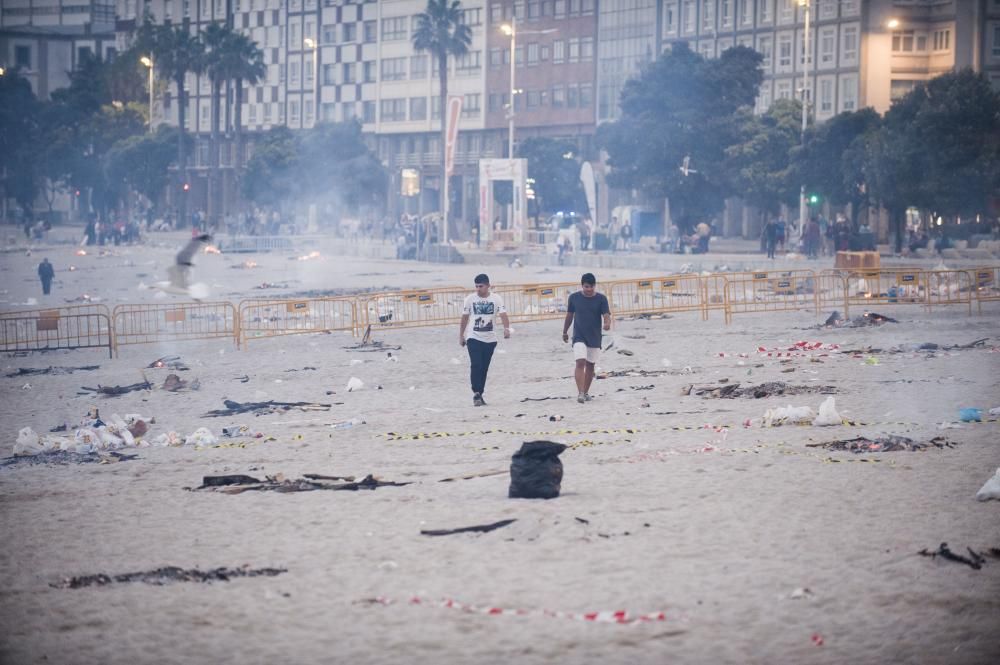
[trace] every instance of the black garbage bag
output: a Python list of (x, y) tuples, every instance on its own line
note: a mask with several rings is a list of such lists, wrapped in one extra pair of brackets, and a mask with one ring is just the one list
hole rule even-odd
[(562, 464), (558, 457), (566, 448), (564, 444), (548, 441), (540, 440), (524, 442), (520, 450), (513, 455), (510, 470), (511, 481), (509, 489), (509, 498), (540, 498), (547, 499), (559, 497), (563, 471)]

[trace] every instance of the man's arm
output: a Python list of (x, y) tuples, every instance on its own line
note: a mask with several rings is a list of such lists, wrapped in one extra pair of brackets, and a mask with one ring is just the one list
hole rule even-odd
[(603, 310), (602, 314), (603, 322), (603, 330), (608, 331), (611, 329), (611, 322), (610, 307), (609, 303), (605, 297), (603, 304)]
[(505, 339), (510, 337), (510, 327), (509, 320), (508, 316), (506, 312), (501, 312), (499, 315), (504, 327), (504, 337)]
[(564, 320), (563, 333), (562, 332), (563, 341), (568, 341), (568, 332), (574, 318), (574, 312), (568, 311)]
[(463, 314), (461, 318), (459, 336), (459, 340), (460, 346), (465, 346), (466, 341), (464, 335), (464, 331), (468, 323), (470, 316), (469, 314)]
[(611, 329), (611, 317), (610, 313), (604, 313), (603, 316), (603, 330), (608, 331)]

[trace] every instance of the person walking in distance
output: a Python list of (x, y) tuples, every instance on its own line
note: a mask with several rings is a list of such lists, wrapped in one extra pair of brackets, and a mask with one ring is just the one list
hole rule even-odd
[(54, 268), (47, 258), (44, 258), (42, 262), (38, 265), (37, 271), (42, 285), (44, 295), (49, 295), (52, 281), (54, 277)]
[(596, 277), (591, 273), (584, 273), (581, 278), (581, 290), (570, 295), (562, 335), (564, 342), (570, 342), (569, 329), (573, 325), (572, 345), (575, 361), (575, 380), (578, 393), (577, 402), (582, 403), (591, 400), (589, 389), (594, 378), (595, 366), (601, 352), (602, 330), (607, 331), (611, 329), (611, 318), (609, 304), (606, 296), (596, 291)]
[[(470, 376), (474, 406), (485, 406), (483, 395), (490, 363), (498, 341), (494, 326), (495, 317), (500, 316), (504, 329), (504, 339), (510, 338), (510, 327), (507, 313), (501, 296), (490, 293), (490, 283), (487, 274), (478, 274), (474, 280), (476, 291), (464, 300), (460, 326), (459, 343), (467, 348), (470, 359)], [(471, 318), (471, 329), (467, 330)]]

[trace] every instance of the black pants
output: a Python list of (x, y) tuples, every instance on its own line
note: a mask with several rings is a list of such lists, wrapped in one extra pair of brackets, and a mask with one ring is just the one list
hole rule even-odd
[(470, 359), (470, 375), (471, 385), (473, 393), (481, 394), (484, 392), (487, 375), (493, 354), (497, 344), (496, 342), (488, 343), (473, 339), (468, 339), (466, 344)]
[(768, 241), (766, 247), (767, 245), (767, 258), (775, 258), (775, 248), (776, 242)]
[(43, 294), (45, 295), (49, 295), (50, 293), (51, 284), (51, 280), (42, 280)]

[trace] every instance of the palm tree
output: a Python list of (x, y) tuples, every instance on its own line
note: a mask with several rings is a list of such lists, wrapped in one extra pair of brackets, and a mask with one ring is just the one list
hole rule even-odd
[[(472, 30), (462, 22), (461, 4), (459, 0), (429, 0), (424, 12), (417, 15), (417, 27), (412, 36), (413, 47), (417, 51), (427, 51), (438, 61), (440, 104), (442, 175), (440, 193), (440, 208), (443, 215), (446, 209), (446, 180), (448, 176), (445, 161), (446, 144), (448, 73), (448, 59), (450, 55), (460, 56), (468, 53), (472, 38)], [(449, 220), (444, 220), (445, 225), (449, 225)]]
[(234, 107), (234, 143), (235, 155), (234, 166), (238, 177), (243, 165), (242, 124), (242, 95), (244, 82), (251, 86), (255, 85), (266, 75), (266, 70), (263, 53), (256, 43), (245, 35), (237, 32), (226, 50), (227, 55), (225, 68), (229, 78), (234, 81), (235, 94)]
[(174, 82), (177, 88), (178, 122), (178, 190), (177, 194), (178, 206), (178, 224), (184, 224), (186, 214), (186, 197), (182, 186), (187, 183), (186, 142), (186, 128), (185, 121), (187, 102), (187, 95), (184, 88), (184, 81), (188, 73), (201, 73), (203, 65), (204, 44), (198, 37), (191, 34), (187, 19), (181, 25), (155, 25), (151, 27), (150, 39), (157, 73), (165, 78)]
[(215, 226), (218, 221), (219, 148), (218, 134), (223, 85), (230, 79), (229, 67), (236, 35), (230, 27), (221, 23), (213, 23), (203, 30), (201, 37), (207, 50), (204, 55), (203, 65), (212, 85), (210, 142), (209, 151), (210, 166), (208, 182), (207, 212), (210, 222)]

